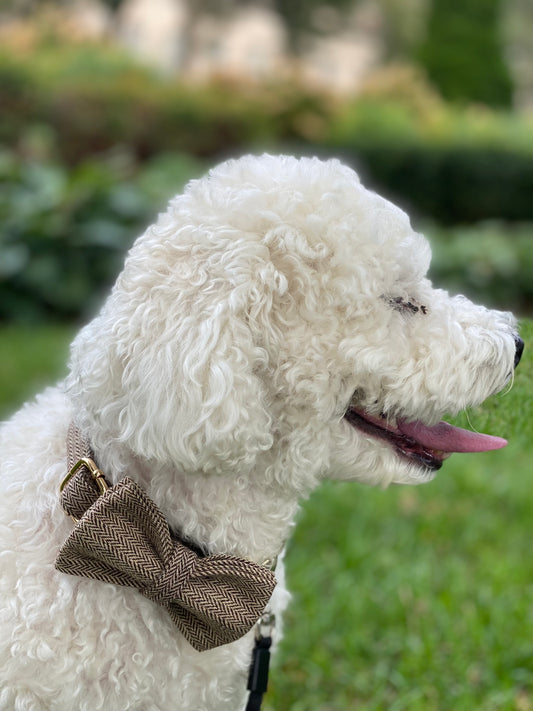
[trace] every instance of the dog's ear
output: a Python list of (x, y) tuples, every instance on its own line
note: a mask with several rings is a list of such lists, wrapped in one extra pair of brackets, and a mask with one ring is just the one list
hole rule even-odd
[(192, 287), (190, 276), (177, 286), (175, 273), (171, 285), (158, 275), (159, 282), (150, 286), (142, 273), (123, 276), (99, 317), (83, 330), (73, 344), (69, 390), (81, 423), (99, 447), (112, 439), (120, 441), (138, 456), (162, 462), (172, 462), (188, 471), (222, 472), (251, 470), (258, 454), (273, 445), (272, 426), (267, 393), (261, 374), (268, 360), (267, 349), (256, 341), (259, 330), (272, 341), (278, 337), (275, 332), (268, 334), (268, 316), (275, 293), (284, 290), (283, 277), (263, 263), (256, 279), (244, 281), (240, 286), (220, 284), (218, 288), (211, 277)]
[(252, 470), (258, 454), (273, 446), (272, 400), (274, 387), (265, 375), (278, 360), (287, 319), (295, 319), (298, 308), (290, 291), (298, 292), (309, 279), (306, 265), (323, 256), (323, 245), (309, 245), (302, 233), (283, 225), (267, 232), (263, 237), (238, 230), (182, 226), (176, 239), (177, 216), (170, 211), (156, 228), (150, 228), (131, 250), (124, 270), (100, 315), (80, 333), (73, 345), (68, 388), (79, 422), (99, 451), (103, 451), (113, 439), (138, 456), (162, 462), (172, 462), (188, 471), (223, 472)]

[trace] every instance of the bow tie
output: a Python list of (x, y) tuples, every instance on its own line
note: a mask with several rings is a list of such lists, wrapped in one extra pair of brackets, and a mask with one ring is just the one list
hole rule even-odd
[(168, 524), (157, 506), (134, 481), (127, 477), (111, 488), (89, 456), (90, 450), (77, 431), (69, 431), (69, 466), (72, 462), (73, 439), (78, 442), (77, 452), (83, 454), (73, 465), (61, 488), (61, 503), (66, 512), (76, 521), (76, 525), (61, 548), (55, 564), (59, 571), (138, 589), (141, 594), (164, 607), (180, 631), (196, 650), (202, 651), (235, 641), (248, 632), (258, 620), (273, 592), (276, 582), (274, 575), (268, 568), (243, 558), (223, 554), (203, 557), (186, 544), (172, 537)]

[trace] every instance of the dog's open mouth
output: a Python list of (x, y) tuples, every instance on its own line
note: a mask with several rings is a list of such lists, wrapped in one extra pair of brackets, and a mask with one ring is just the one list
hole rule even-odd
[(395, 449), (398, 454), (418, 465), (433, 471), (438, 470), (446, 458), (455, 452), (483, 452), (502, 448), (508, 443), (504, 438), (474, 432), (457, 427), (445, 422), (440, 422), (433, 426), (426, 425), (420, 421), (408, 421), (399, 419), (393, 424), (385, 417), (375, 417), (363, 410), (350, 407), (344, 417), (351, 425), (369, 435), (385, 440)]

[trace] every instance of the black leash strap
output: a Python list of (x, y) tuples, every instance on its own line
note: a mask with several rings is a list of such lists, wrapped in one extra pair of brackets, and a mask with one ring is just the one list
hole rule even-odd
[(252, 655), (252, 660), (250, 668), (247, 688), (250, 692), (247, 705), (245, 711), (260, 711), (264, 693), (267, 692), (270, 657), (270, 649), (272, 642), (272, 633), (275, 623), (275, 616), (269, 612), (265, 612), (258, 623), (256, 633), (256, 640)]

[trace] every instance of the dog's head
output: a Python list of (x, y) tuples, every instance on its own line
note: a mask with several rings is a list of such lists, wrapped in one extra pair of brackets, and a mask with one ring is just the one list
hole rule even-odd
[(135, 243), (115, 287), (100, 315), (83, 331), (73, 345), (69, 389), (83, 424), (97, 443), (114, 439), (144, 458), (170, 462), (187, 471), (261, 476), (304, 492), (325, 475), (378, 483), (428, 481), (449, 451), (495, 448), (503, 443), (435, 426), (442, 416), (479, 403), (505, 385), (512, 375), (517, 346), (514, 318), (434, 289), (426, 277), (431, 250), (400, 209), (363, 187), (353, 171), (337, 162), (265, 156), (226, 162), (188, 187)]

